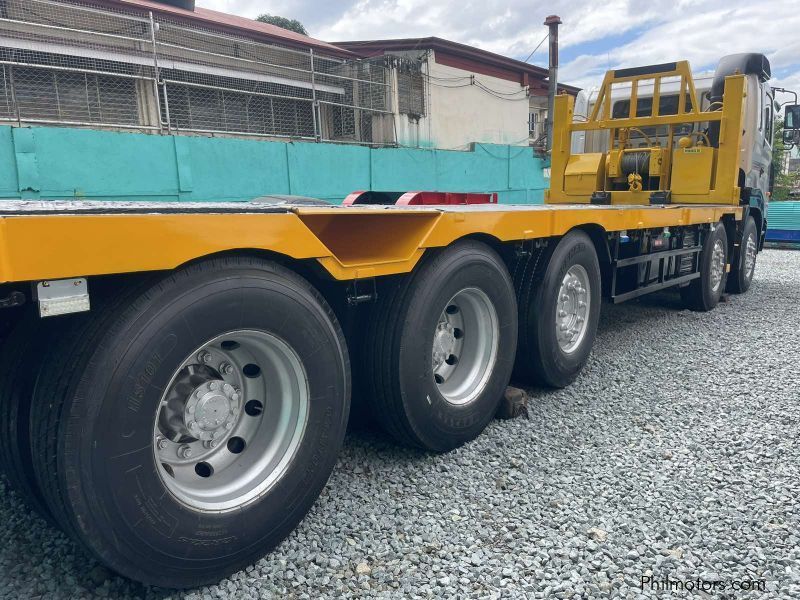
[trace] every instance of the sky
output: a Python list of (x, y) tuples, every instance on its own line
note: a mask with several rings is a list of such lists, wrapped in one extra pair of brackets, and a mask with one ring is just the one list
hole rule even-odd
[[(796, 0), (637, 0), (556, 0), (545, 2), (531, 0), (197, 0), (198, 6), (254, 18), (263, 12), (298, 19), (304, 24), (312, 37), (327, 41), (335, 41), (436, 36), (471, 45), (524, 61), (548, 32), (542, 24), (548, 14), (558, 14), (564, 23), (560, 28), (561, 82), (584, 87), (599, 85), (604, 72), (609, 69), (689, 59), (695, 73), (711, 71), (721, 56), (738, 52), (754, 51), (766, 54), (772, 64), (773, 86), (800, 90), (800, 2)], [(545, 42), (528, 62), (541, 66), (547, 66), (547, 46)], [(789, 100), (789, 96), (776, 98), (780, 101)]]

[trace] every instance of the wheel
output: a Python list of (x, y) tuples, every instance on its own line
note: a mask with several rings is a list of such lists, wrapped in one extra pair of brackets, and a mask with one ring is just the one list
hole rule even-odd
[(50, 324), (40, 318), (33, 304), (19, 308), (15, 326), (4, 340), (0, 357), (0, 467), (14, 490), (27, 505), (47, 521), (53, 522), (35, 478), (30, 447), (30, 410), (32, 394), (41, 365), (41, 356), (50, 343), (60, 323), (57, 318)]
[(727, 236), (724, 225), (720, 222), (716, 225), (704, 244), (700, 257), (700, 277), (692, 280), (688, 286), (680, 288), (681, 298), (687, 308), (696, 311), (709, 311), (716, 307), (726, 285), (728, 246)]
[(735, 255), (731, 271), (728, 278), (726, 291), (737, 294), (744, 293), (750, 288), (754, 274), (758, 249), (758, 234), (755, 221), (752, 216), (748, 216), (743, 226), (741, 244)]
[(345, 432), (349, 407), (350, 384), (348, 355), (341, 330), (325, 300), (303, 278), (273, 263), (246, 256), (205, 260), (166, 277), (127, 303), (93, 312), (72, 327), (49, 352), (49, 369), (41, 375), (32, 406), (32, 453), (38, 479), (48, 505), (62, 526), (112, 569), (141, 582), (167, 587), (188, 587), (210, 583), (253, 562), (280, 542), (306, 514), (330, 475)]
[(524, 381), (561, 389), (574, 381), (588, 360), (594, 342), (599, 318), (601, 297), (601, 274), (597, 255), (593, 243), (586, 233), (575, 230), (564, 236), (552, 250), (541, 249), (519, 269), (518, 284), (520, 321), (519, 346), (514, 377)]
[(510, 276), (500, 256), (485, 244), (471, 240), (457, 243), (428, 257), (408, 278), (395, 280), (381, 292), (372, 316), (365, 355), (367, 384), (373, 415), (383, 428), (400, 442), (436, 452), (449, 451), (476, 437), (495, 415), (511, 374), (517, 339), (516, 303)]

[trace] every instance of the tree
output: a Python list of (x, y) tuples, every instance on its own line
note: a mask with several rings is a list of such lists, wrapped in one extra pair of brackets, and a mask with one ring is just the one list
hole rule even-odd
[(776, 119), (774, 143), (773, 148), (773, 163), (775, 171), (775, 179), (772, 198), (775, 200), (787, 200), (791, 191), (796, 190), (800, 188), (800, 172), (786, 172), (786, 164), (791, 153), (786, 147), (783, 141), (783, 119)]
[(307, 30), (301, 22), (295, 19), (290, 19), (285, 17), (266, 14), (262, 14), (255, 20), (269, 24), (304, 35), (308, 35)]

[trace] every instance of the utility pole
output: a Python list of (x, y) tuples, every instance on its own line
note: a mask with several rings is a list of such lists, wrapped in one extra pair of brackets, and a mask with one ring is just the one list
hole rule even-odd
[(549, 15), (543, 24), (549, 27), (549, 76), (548, 109), (546, 135), (546, 148), (549, 153), (552, 148), (553, 120), (555, 96), (557, 92), (558, 64), (558, 27), (562, 22), (559, 16), (555, 15)]

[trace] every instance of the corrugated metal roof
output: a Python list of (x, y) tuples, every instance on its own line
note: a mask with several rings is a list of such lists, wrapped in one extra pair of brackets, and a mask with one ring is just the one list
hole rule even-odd
[(800, 202), (794, 201), (774, 201), (769, 204), (767, 216), (768, 229), (778, 229), (794, 231), (800, 231)]
[(207, 26), (223, 29), (246, 35), (252, 38), (261, 39), (268, 38), (272, 41), (286, 45), (297, 47), (310, 48), (322, 51), (328, 55), (345, 57), (353, 56), (351, 52), (341, 47), (272, 25), (264, 23), (251, 19), (199, 7), (192, 11), (150, 0), (98, 0), (98, 4), (103, 4), (108, 6), (127, 7), (146, 10), (169, 15)]

